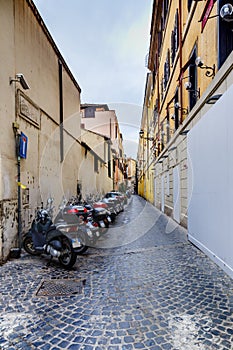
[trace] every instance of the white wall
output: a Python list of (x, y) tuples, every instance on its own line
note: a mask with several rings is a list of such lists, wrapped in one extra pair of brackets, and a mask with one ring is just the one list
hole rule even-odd
[(233, 84), (227, 91), (191, 130), (188, 134), (188, 152), (189, 156), (188, 173), (188, 229), (189, 239), (200, 248), (222, 267), (223, 269), (233, 277), (233, 256), (232, 252), (233, 242), (233, 139), (232, 135), (233, 123), (232, 103), (233, 99)]

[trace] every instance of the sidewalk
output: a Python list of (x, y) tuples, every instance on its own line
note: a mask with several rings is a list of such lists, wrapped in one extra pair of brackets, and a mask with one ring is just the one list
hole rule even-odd
[[(99, 242), (100, 249), (90, 248), (85, 255), (79, 257), (72, 271), (64, 271), (55, 261), (48, 267), (46, 258), (31, 257), (24, 252), (20, 258), (8, 262), (0, 268), (0, 350), (54, 349), (117, 350), (139, 349), (194, 350), (233, 349), (233, 281), (216, 265), (198, 249), (188, 242), (185, 230), (175, 224), (153, 207), (137, 196), (133, 196), (133, 202), (117, 218), (114, 229), (110, 229), (105, 239)], [(124, 235), (125, 243), (122, 247), (117, 245)], [(144, 225), (147, 231), (142, 234)], [(103, 248), (104, 244), (111, 248)], [(134, 241), (133, 236), (138, 239)]]

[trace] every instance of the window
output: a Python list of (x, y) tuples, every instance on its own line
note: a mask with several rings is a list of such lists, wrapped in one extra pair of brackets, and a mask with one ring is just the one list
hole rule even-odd
[[(175, 108), (175, 112), (174, 116), (175, 120), (175, 130), (177, 130), (179, 126), (179, 109), (177, 108)], [(177, 102), (178, 104), (178, 97), (179, 99), (178, 94), (178, 89), (177, 89), (175, 94), (174, 101), (174, 106)]]
[(167, 136), (166, 134), (167, 138), (167, 144), (169, 142), (170, 138), (170, 128), (169, 115), (167, 115), (166, 120), (166, 130)]
[(158, 53), (160, 53), (161, 46), (162, 42), (162, 34), (161, 29), (158, 33)]
[(164, 89), (166, 89), (170, 74), (170, 51), (168, 50), (167, 56), (164, 66)]
[[(221, 17), (218, 17), (219, 25), (219, 37), (218, 44), (219, 42), (218, 55), (218, 68), (220, 68), (223, 64), (229, 55), (233, 50), (233, 21), (228, 22), (223, 20)], [(221, 9), (221, 7), (227, 3), (229, 3), (233, 6), (233, 0), (219, 0), (219, 9)]]
[(190, 58), (189, 73), (189, 82), (191, 83), (191, 87), (189, 93), (189, 109), (191, 110), (193, 108), (197, 101), (197, 68), (195, 62), (197, 55), (197, 50), (196, 45), (193, 50)]
[(163, 28), (164, 28), (167, 16), (169, 4), (169, 0), (164, 0), (163, 3), (163, 9), (162, 13), (163, 23)]
[(175, 33), (174, 43), (175, 45), (175, 50), (177, 53), (179, 46), (179, 19), (178, 10), (176, 10), (175, 23), (174, 31)]
[(178, 10), (176, 10), (175, 21), (174, 28), (171, 34), (171, 62), (173, 65), (175, 58), (177, 50), (178, 52), (179, 44), (179, 23)]
[(160, 94), (161, 98), (161, 103), (163, 101), (164, 93), (164, 78), (162, 77), (160, 85), (161, 92), (160, 90), (161, 94), (161, 96)]
[(193, 0), (188, 0), (187, 3), (187, 7), (189, 12), (191, 7), (192, 1)]
[(98, 162), (98, 158), (95, 154), (94, 159), (94, 170), (97, 174), (99, 171), (99, 167), (97, 166), (99, 166)]

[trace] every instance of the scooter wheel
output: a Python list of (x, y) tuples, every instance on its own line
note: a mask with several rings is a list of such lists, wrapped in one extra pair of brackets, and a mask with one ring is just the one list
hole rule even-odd
[(41, 254), (39, 252), (35, 250), (33, 243), (32, 238), (31, 236), (28, 236), (24, 238), (22, 243), (23, 245), (24, 250), (29, 254), (32, 255), (36, 256)]
[(74, 251), (71, 242), (67, 239), (63, 239), (62, 242), (62, 250), (61, 254), (58, 259), (60, 263), (64, 268), (69, 269), (75, 264), (77, 257), (77, 256)]

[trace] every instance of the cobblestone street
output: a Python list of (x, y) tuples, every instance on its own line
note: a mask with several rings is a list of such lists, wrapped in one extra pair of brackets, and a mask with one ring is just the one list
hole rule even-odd
[(89, 248), (84, 256), (79, 256), (73, 269), (69, 271), (62, 269), (55, 261), (48, 267), (48, 258), (32, 257), (23, 252), (20, 259), (11, 260), (0, 268), (1, 281), (0, 292), (0, 349), (5, 350), (53, 349), (114, 350), (147, 349), (160, 350), (233, 349), (233, 281), (207, 257), (187, 240), (187, 232), (141, 198), (134, 195), (129, 205), (117, 218), (116, 222), (108, 232), (98, 243), (98, 248)]

